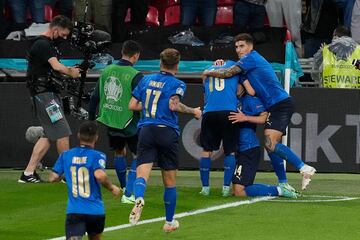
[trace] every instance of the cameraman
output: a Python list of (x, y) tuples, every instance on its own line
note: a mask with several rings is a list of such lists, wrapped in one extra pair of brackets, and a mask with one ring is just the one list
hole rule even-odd
[(69, 137), (71, 134), (71, 130), (63, 112), (61, 99), (59, 93), (59, 86), (52, 81), (50, 77), (52, 70), (75, 78), (79, 77), (79, 69), (74, 67), (69, 68), (60, 63), (58, 59), (59, 55), (58, 51), (56, 47), (59, 42), (67, 38), (72, 28), (72, 24), (71, 20), (64, 16), (60, 15), (55, 17), (49, 25), (48, 29), (38, 37), (30, 48), (28, 60), (27, 81), (27, 85), (30, 90), (31, 97), (33, 101), (35, 112), (40, 123), (44, 130), (44, 135), (35, 144), (30, 160), (25, 170), (18, 181), (20, 183), (38, 183), (42, 181), (39, 176), (35, 171), (37, 166), (48, 150), (50, 146), (50, 141), (56, 141), (57, 152), (60, 154), (65, 150), (69, 150)]

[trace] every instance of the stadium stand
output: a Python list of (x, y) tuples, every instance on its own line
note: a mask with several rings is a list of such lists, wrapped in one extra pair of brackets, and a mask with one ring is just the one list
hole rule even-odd
[[(159, 13), (157, 9), (158, 8), (152, 7), (154, 6), (149, 6), (148, 15), (147, 13), (146, 20), (146, 24), (150, 26), (160, 26), (159, 17)], [(131, 19), (131, 12), (129, 8), (127, 11), (127, 14), (125, 20), (126, 23), (129, 23)]]
[(217, 8), (217, 12), (215, 21), (215, 25), (232, 25), (233, 23), (233, 7), (231, 6), (218, 6)]

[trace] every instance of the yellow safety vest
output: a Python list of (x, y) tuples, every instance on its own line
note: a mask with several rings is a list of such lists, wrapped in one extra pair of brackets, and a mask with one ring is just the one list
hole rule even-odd
[(360, 59), (360, 47), (358, 46), (349, 58), (345, 60), (337, 60), (335, 55), (328, 48), (326, 45), (323, 50), (323, 71), (322, 75), (323, 79), (323, 87), (330, 88), (355, 88), (360, 89), (360, 70), (357, 70), (352, 64), (353, 59)]

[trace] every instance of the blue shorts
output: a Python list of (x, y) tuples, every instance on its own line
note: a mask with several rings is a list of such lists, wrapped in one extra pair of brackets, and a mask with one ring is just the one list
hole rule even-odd
[(286, 129), (288, 126), (290, 122), (292, 116), (294, 112), (294, 108), (293, 103), (291, 98), (289, 97), (275, 104), (268, 109), (269, 115), (265, 123), (264, 129), (272, 129), (277, 130), (281, 132), (285, 135), (286, 133)]
[(236, 157), (237, 161), (237, 163), (234, 174), (232, 179), (232, 183), (235, 184), (239, 184), (245, 186), (245, 187), (253, 184), (255, 178), (259, 163), (260, 159), (260, 147), (255, 147), (250, 149), (249, 149), (242, 152), (238, 152)]
[(142, 127), (139, 132), (138, 146), (137, 151), (138, 154), (137, 159), (137, 166), (147, 163), (154, 163), (157, 161), (159, 167), (164, 170), (173, 170), (178, 169), (178, 161), (177, 157), (179, 148), (178, 134), (176, 132), (173, 128), (162, 125), (148, 125)]
[(105, 223), (105, 215), (99, 215), (77, 214), (67, 214), (66, 217), (65, 232), (66, 230), (66, 239), (70, 239), (70, 237), (83, 236), (84, 236), (86, 232), (90, 236), (94, 236), (102, 233), (104, 229)]

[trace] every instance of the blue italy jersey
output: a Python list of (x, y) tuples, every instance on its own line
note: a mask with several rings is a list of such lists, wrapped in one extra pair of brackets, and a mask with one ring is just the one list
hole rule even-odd
[[(245, 151), (252, 148), (259, 146), (259, 142), (257, 137), (256, 134), (256, 124), (247, 122), (243, 122), (239, 124), (239, 142), (238, 151), (241, 152)], [(267, 111), (266, 110), (263, 105), (259, 98), (248, 95), (245, 95), (239, 99), (239, 108), (245, 115), (252, 116), (256, 116), (263, 112)]]
[(100, 185), (94, 177), (94, 172), (98, 169), (105, 169), (106, 162), (106, 158), (105, 154), (88, 147), (76, 147), (62, 153), (56, 162), (53, 171), (59, 175), (65, 175), (68, 193), (68, 197), (67, 214), (75, 213), (78, 214), (82, 214), (101, 215), (105, 214), (100, 188)]
[(247, 76), (247, 78), (254, 89), (258, 98), (262, 101), (266, 109), (283, 100), (289, 97), (288, 93), (284, 90), (273, 69), (270, 63), (266, 61), (263, 57), (254, 50), (251, 51), (251, 52), (240, 59), (236, 64), (238, 66), (242, 69)]
[[(239, 77), (240, 76), (236, 75), (227, 79), (223, 79), (211, 77), (207, 77), (204, 82), (204, 93), (205, 91), (204, 100), (204, 113), (208, 112), (229, 110), (230, 111), (236, 111), (237, 99), (237, 88), (239, 81)], [(210, 70), (215, 69), (228, 68), (236, 63), (232, 61), (226, 61), (225, 65), (221, 66), (213, 66), (209, 68)]]
[(185, 83), (174, 77), (171, 73), (161, 72), (159, 73), (144, 76), (143, 78), (133, 92), (133, 96), (142, 103), (142, 117), (138, 124), (138, 128), (148, 125), (165, 125), (169, 127), (174, 128), (179, 135), (180, 131), (178, 124), (178, 114), (170, 110), (169, 106), (169, 102), (170, 98), (174, 95), (178, 95), (182, 98), (186, 89)]

